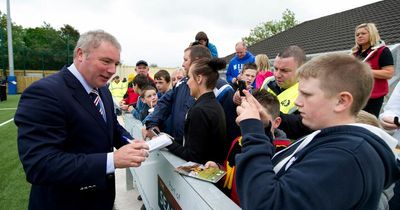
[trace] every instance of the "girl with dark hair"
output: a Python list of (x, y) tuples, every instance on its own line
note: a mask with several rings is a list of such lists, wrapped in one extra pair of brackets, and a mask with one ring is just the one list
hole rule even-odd
[(215, 59), (202, 58), (193, 62), (189, 70), (188, 75), (189, 79), (187, 83), (190, 89), (190, 94), (195, 98), (196, 102), (189, 110), (186, 116), (184, 128), (184, 133), (183, 146), (176, 142), (175, 142), (167, 148), (176, 155), (186, 160), (204, 164), (209, 160), (222, 164), (224, 159), (226, 156), (226, 148), (224, 148), (224, 140), (226, 137), (226, 127), (224, 111), (222, 107), (215, 97), (213, 90), (219, 77), (218, 70), (223, 69), (226, 65), (226, 61), (217, 58)]
[(202, 31), (201, 31), (196, 34), (195, 39), (196, 41), (193, 43), (197, 43), (202, 45), (208, 48), (211, 54), (212, 58), (218, 58), (218, 54), (216, 46), (214, 44), (210, 43), (206, 33)]

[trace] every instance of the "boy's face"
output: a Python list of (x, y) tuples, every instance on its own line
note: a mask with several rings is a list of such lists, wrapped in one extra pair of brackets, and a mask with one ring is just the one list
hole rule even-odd
[(143, 102), (147, 104), (150, 108), (152, 108), (157, 104), (157, 100), (158, 100), (157, 94), (155, 90), (146, 90), (144, 94), (144, 97), (142, 99)]
[(257, 70), (255, 69), (244, 69), (246, 70), (242, 71), (242, 77), (241, 79), (245, 81), (247, 86), (251, 85), (254, 81), (256, 77), (257, 73)]
[(295, 102), (299, 112), (302, 117), (302, 123), (313, 130), (316, 130), (332, 126), (335, 122), (337, 117), (335, 114), (335, 107), (338, 103), (337, 97), (334, 96), (330, 97), (326, 96), (324, 92), (320, 87), (320, 80), (315, 78), (299, 78), (299, 94)]
[(156, 87), (159, 92), (164, 93), (169, 89), (170, 83), (167, 83), (165, 79), (166, 78), (160, 77), (160, 79), (155, 79), (155, 81)]

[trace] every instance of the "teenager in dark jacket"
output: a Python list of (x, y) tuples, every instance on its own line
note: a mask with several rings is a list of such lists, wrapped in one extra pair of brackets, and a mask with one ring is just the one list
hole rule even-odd
[(182, 145), (174, 141), (168, 148), (172, 153), (186, 160), (204, 164), (209, 160), (222, 164), (223, 161), (226, 155), (224, 146), (224, 140), (226, 137), (226, 127), (224, 111), (222, 107), (215, 97), (213, 90), (219, 77), (218, 70), (223, 68), (226, 66), (226, 62), (221, 59), (210, 59), (205, 58), (194, 61), (190, 68), (188, 75), (189, 79), (187, 83), (190, 90), (190, 95), (194, 97), (196, 101), (187, 114), (185, 121), (184, 137)]
[(362, 124), (355, 124), (355, 116), (368, 100), (373, 82), (373, 78), (369, 67), (351, 56), (343, 54), (327, 54), (310, 61), (298, 70), (299, 82), (299, 95), (296, 102), (304, 124), (315, 131), (286, 149), (273, 156), (273, 146), (264, 132), (260, 119), (271, 117), (258, 111), (259, 103), (246, 91), (246, 97), (239, 108), (237, 121), (240, 125), (243, 137), (243, 146), (242, 153), (236, 156), (237, 170), (237, 187), (241, 205), (243, 209), (334, 209), (342, 210), (347, 209), (373, 210), (377, 209), (382, 192), (400, 178), (400, 168), (391, 147), (395, 145), (393, 139), (383, 132), (371, 132), (372, 128)]

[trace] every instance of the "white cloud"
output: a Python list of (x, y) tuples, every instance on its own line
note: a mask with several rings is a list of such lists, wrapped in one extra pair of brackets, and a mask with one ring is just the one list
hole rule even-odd
[[(350, 1), (344, 0), (329, 1), (305, 0), (282, 0), (278, 1), (258, 0), (245, 1), (237, 0), (204, 0), (200, 1), (184, 0), (87, 0), (83, 1), (75, 0), (52, 1), (48, 0), (20, 0), (16, 1), (10, 0), (12, 21), (24, 27), (39, 27), (45, 22), (50, 24), (55, 28), (59, 28), (66, 24), (71, 25), (82, 33), (89, 30), (98, 29), (103, 29), (115, 35), (122, 45), (122, 60), (125, 64), (134, 65), (138, 59), (145, 59), (150, 63), (154, 63), (164, 67), (172, 67), (181, 66), (183, 51), (194, 38), (195, 34), (199, 31), (205, 31), (209, 37), (211, 42), (216, 45), (220, 56), (225, 56), (233, 52), (235, 43), (243, 37), (248, 35), (251, 29), (262, 22), (272, 20), (279, 20), (283, 11), (288, 8), (295, 13), (296, 18), (302, 22), (360, 6), (377, 1), (378, 0), (354, 0)], [(0, 7), (1, 12), (6, 13), (6, 3), (4, 0)]]

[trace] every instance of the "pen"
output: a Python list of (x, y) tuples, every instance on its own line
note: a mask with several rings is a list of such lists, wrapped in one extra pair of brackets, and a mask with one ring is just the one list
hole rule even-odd
[(132, 139), (131, 141), (128, 137), (125, 136), (123, 136), (121, 137), (129, 143), (132, 143)]

